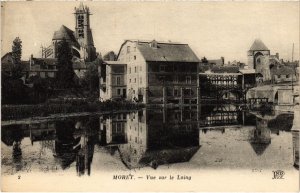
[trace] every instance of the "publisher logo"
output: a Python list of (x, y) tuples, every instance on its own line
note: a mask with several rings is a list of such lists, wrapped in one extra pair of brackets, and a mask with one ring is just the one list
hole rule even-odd
[(272, 171), (273, 173), (273, 178), (271, 179), (285, 179), (283, 177), (285, 173), (285, 172), (281, 170), (275, 170), (277, 171)]

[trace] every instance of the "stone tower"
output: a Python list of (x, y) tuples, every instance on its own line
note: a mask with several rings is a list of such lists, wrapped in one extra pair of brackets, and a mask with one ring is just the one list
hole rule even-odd
[(270, 51), (260, 39), (256, 39), (250, 48), (250, 49), (248, 52), (248, 65), (249, 69), (256, 69), (254, 70), (258, 73), (261, 73), (263, 76), (264, 81), (272, 79), (271, 78), (269, 64), (270, 55)]
[(83, 4), (81, 1), (79, 8), (75, 8), (75, 14), (74, 12), (76, 25), (75, 26), (75, 37), (80, 45), (81, 49), (81, 58), (82, 58), (86, 61), (92, 61), (96, 59), (96, 49), (94, 45), (91, 28), (90, 27), (90, 15), (91, 15), (88, 7), (87, 6), (83, 6)]

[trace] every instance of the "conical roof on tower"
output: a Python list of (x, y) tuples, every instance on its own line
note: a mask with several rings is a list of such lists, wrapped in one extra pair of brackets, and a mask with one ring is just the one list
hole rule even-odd
[(255, 39), (255, 40), (250, 48), (250, 51), (259, 50), (269, 50), (266, 46), (262, 41), (263, 40), (257, 39)]

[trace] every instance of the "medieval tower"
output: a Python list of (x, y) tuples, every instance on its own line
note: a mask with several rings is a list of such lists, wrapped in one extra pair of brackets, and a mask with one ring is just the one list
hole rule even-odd
[(258, 73), (261, 73), (263, 76), (264, 81), (269, 80), (271, 80), (270, 70), (269, 63), (270, 55), (270, 51), (260, 39), (256, 39), (250, 48), (250, 49), (248, 52), (248, 65), (250, 69), (256, 69), (254, 70)]

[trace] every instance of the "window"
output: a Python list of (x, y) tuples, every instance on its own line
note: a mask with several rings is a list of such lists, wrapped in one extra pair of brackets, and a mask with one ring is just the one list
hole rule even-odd
[(140, 84), (142, 84), (142, 77), (140, 77)]
[(134, 80), (135, 84), (136, 82), (136, 77)]
[(184, 91), (184, 95), (187, 96), (191, 96), (192, 95), (192, 91), (191, 88), (186, 88)]
[(174, 96), (178, 96), (179, 93), (177, 88), (174, 88), (174, 93), (173, 91)]
[(119, 85), (120, 85), (121, 80), (119, 76), (117, 76), (116, 79), (116, 84)]
[(117, 94), (120, 95), (121, 95), (121, 89), (117, 89)]
[(281, 78), (281, 75), (278, 75), (278, 78)]
[(134, 56), (134, 60), (136, 60), (136, 56)]
[(165, 81), (165, 76), (159, 76), (158, 78), (160, 82), (164, 83)]
[(129, 79), (130, 84), (131, 83), (131, 79)]
[(137, 67), (135, 67), (135, 74), (137, 71)]
[(134, 47), (134, 52), (136, 52), (136, 47)]
[(131, 67), (129, 67), (129, 73), (131, 73)]
[(133, 94), (135, 94), (135, 90), (133, 90)]
[(166, 68), (166, 66), (164, 65), (160, 65), (160, 72), (165, 72)]
[(290, 78), (290, 75), (286, 75), (286, 78)]
[(130, 46), (127, 46), (127, 53), (130, 53)]
[(174, 77), (174, 83), (178, 83), (178, 76), (176, 74)]
[(191, 76), (186, 76), (186, 84), (191, 84)]

